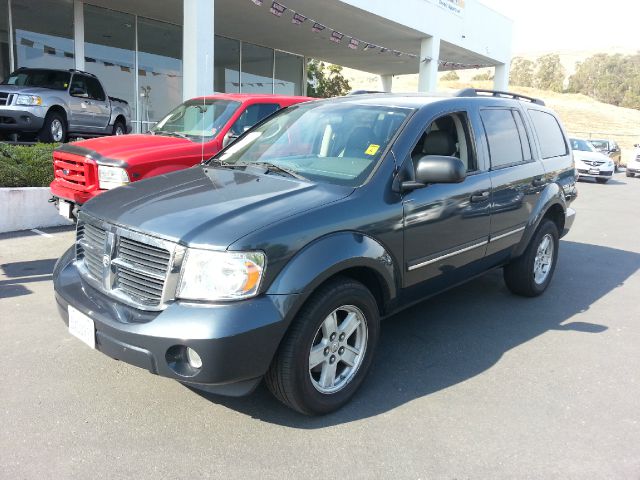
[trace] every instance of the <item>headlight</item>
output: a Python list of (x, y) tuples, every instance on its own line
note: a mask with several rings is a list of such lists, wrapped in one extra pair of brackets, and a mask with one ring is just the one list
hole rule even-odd
[(182, 267), (182, 272), (177, 294), (178, 298), (193, 300), (206, 300), (210, 301), (243, 299), (255, 296), (258, 292), (265, 266), (265, 255), (261, 252), (224, 252), (193, 249), (188, 249)]
[(32, 95), (18, 95), (16, 102), (16, 105), (37, 106), (42, 105), (42, 99), (40, 96)]
[(112, 189), (129, 183), (129, 178), (127, 172), (123, 169), (124, 168), (100, 165), (98, 167), (99, 189)]

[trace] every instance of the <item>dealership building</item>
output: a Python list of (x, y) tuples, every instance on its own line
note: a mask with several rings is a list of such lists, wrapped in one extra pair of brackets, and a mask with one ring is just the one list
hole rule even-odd
[(495, 67), (495, 89), (506, 90), (511, 56), (512, 21), (475, 0), (286, 0), (276, 2), (264, 0), (0, 0), (0, 77), (19, 67), (36, 67), (84, 70), (98, 75), (110, 95), (127, 100), (132, 107), (135, 131), (144, 131), (183, 99), (214, 92), (304, 94), (306, 85), (306, 59), (313, 58), (380, 75), (382, 89), (391, 90), (393, 75), (419, 73), (419, 91), (436, 90), (438, 71), (488, 67)]

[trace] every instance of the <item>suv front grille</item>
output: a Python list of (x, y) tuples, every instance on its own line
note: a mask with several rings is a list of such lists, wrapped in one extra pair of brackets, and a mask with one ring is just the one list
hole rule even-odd
[(0, 92), (0, 106), (6, 106), (11, 104), (11, 99), (12, 95), (7, 92)]
[(174, 292), (167, 285), (174, 288), (177, 281), (177, 273), (172, 271), (171, 267), (174, 263), (174, 254), (182, 248), (170, 242), (97, 221), (82, 214), (77, 227), (76, 254), (77, 263), (82, 276), (98, 289), (121, 300), (125, 303), (146, 310), (158, 310), (164, 307), (164, 303), (173, 297)]

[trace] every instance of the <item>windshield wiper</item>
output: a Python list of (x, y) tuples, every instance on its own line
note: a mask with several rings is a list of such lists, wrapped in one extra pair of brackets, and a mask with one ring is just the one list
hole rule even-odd
[(269, 171), (283, 173), (291, 177), (301, 180), (308, 181), (308, 178), (307, 178), (292, 170), (270, 162), (260, 161), (262, 162), (258, 162), (244, 163), (241, 165), (248, 166), (255, 165), (264, 167)]
[(172, 132), (159, 130), (155, 130), (154, 133), (155, 134), (171, 136), (175, 136), (189, 140), (191, 139), (186, 135), (178, 132)]
[(216, 158), (211, 158), (202, 162), (204, 165), (216, 167), (233, 168), (237, 168), (244, 167), (247, 165), (245, 164), (233, 164), (225, 162), (222, 160)]

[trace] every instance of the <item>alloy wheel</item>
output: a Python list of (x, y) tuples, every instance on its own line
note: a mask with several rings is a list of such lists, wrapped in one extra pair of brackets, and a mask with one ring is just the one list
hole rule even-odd
[(534, 267), (533, 269), (535, 282), (539, 285), (543, 284), (546, 280), (552, 268), (554, 251), (554, 242), (552, 237), (550, 234), (546, 234), (542, 239), (537, 249), (534, 261)]

